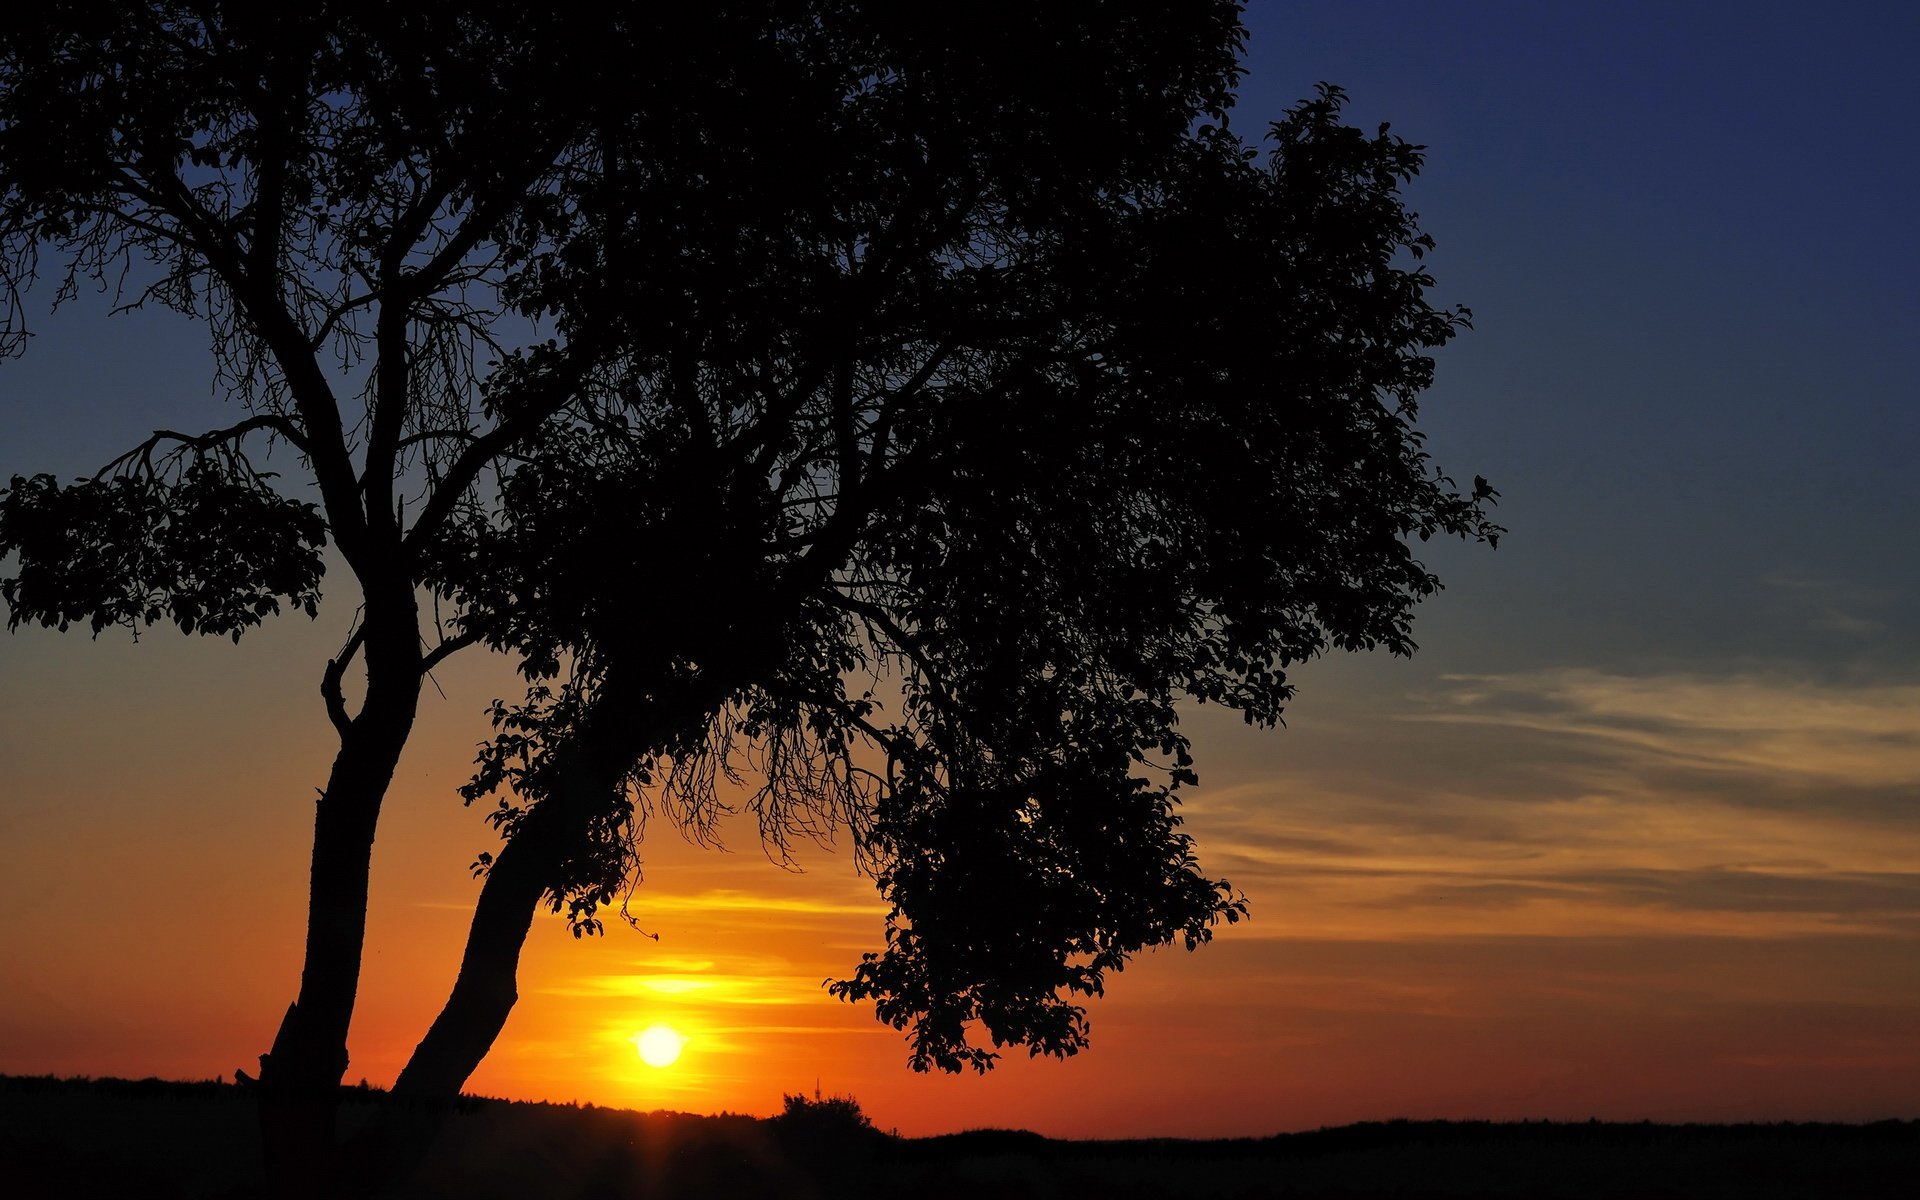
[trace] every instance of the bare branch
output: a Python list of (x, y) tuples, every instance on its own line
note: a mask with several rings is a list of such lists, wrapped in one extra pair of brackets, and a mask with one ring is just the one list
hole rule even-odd
[(443, 639), (422, 657), (421, 668), (423, 675), (432, 670), (447, 658), (460, 650), (478, 643), (481, 639), (477, 633), (463, 633), (452, 637)]
[(302, 453), (306, 454), (306, 446), (291, 421), (279, 415), (257, 415), (232, 426), (196, 436), (169, 430), (157, 430), (143, 442), (104, 465), (93, 477), (97, 480), (104, 479), (137, 460), (151, 468), (152, 453), (164, 442), (176, 442), (183, 449), (205, 452), (242, 439), (249, 434), (263, 429), (271, 431), (286, 440)]
[(352, 721), (346, 710), (342, 682), (345, 671), (365, 643), (365, 626), (356, 619), (354, 629), (340, 652), (328, 662), (323, 674), (320, 689), (330, 721), (343, 737), (351, 731)]

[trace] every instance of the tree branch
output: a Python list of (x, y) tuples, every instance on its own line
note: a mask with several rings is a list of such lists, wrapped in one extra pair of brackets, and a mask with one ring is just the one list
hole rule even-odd
[(151, 468), (151, 455), (163, 441), (172, 441), (197, 451), (206, 451), (227, 442), (243, 439), (248, 434), (265, 428), (281, 436), (303, 454), (307, 453), (305, 444), (291, 421), (279, 415), (257, 415), (232, 426), (196, 436), (169, 430), (157, 430), (140, 444), (105, 464), (94, 476), (95, 480), (103, 479), (137, 459)]
[(350, 732), (352, 721), (345, 708), (342, 682), (345, 670), (365, 642), (365, 626), (356, 622), (354, 630), (338, 655), (329, 660), (323, 673), (320, 689), (330, 721), (343, 737)]
[(940, 669), (934, 665), (927, 652), (925, 640), (904, 629), (884, 607), (849, 596), (835, 588), (828, 588), (823, 598), (829, 605), (849, 613), (878, 628), (892, 638), (901, 652), (924, 674), (938, 701), (950, 712), (965, 712), (964, 706), (955, 698)]
[(463, 633), (451, 638), (444, 639), (424, 655), (421, 662), (421, 670), (423, 675), (429, 672), (448, 657), (460, 650), (478, 643), (481, 639), (477, 633)]
[(539, 402), (505, 418), (484, 434), (474, 436), (462, 453), (449, 466), (444, 477), (429, 496), (418, 517), (404, 535), (402, 551), (412, 558), (441, 522), (445, 520), (488, 463), (520, 441), (572, 399), (574, 392), (586, 373), (588, 353), (577, 348), (566, 357), (568, 379), (554, 380), (549, 394)]
[(456, 440), (471, 443), (480, 437), (471, 430), (447, 428), (421, 431), (401, 439), (396, 446), (397, 451), (403, 451), (415, 445), (430, 441), (441, 440)]
[(167, 231), (166, 237), (203, 258), (208, 268), (224, 284), (277, 361), (304, 426), (303, 449), (320, 489), (337, 546), (358, 575), (367, 569), (365, 540), (366, 522), (336, 400), (304, 332), (279, 299), (276, 271), (264, 280), (248, 269), (246, 256), (219, 221), (197, 203), (183, 181), (170, 172), (156, 175), (141, 164), (140, 176), (150, 181), (156, 205), (182, 223), (183, 229)]

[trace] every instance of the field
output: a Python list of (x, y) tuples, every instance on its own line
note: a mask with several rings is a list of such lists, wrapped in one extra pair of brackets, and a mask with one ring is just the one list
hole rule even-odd
[[(1920, 1180), (1920, 1121), (1891, 1121), (1868, 1125), (1705, 1125), (1387, 1122), (1254, 1139), (1068, 1142), (1015, 1131), (981, 1130), (919, 1140), (892, 1137), (867, 1128), (849, 1102), (793, 1100), (782, 1117), (707, 1116), (477, 1100), (448, 1116), (410, 1183), (390, 1191), (395, 1196), (480, 1200), (496, 1197), (861, 1198), (1031, 1197), (1332, 1198), (1615, 1198), (1912, 1197)], [(0, 1194), (9, 1197), (245, 1197), (257, 1194), (258, 1147), (252, 1102), (244, 1090), (224, 1084), (0, 1077)], [(378, 1092), (350, 1090), (342, 1124), (348, 1132), (391, 1110)]]

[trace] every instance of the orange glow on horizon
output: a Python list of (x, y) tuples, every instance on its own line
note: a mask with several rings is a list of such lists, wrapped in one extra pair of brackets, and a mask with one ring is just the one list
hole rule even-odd
[[(696, 1112), (777, 1113), (784, 1093), (854, 1095), (879, 1126), (914, 1135), (1012, 1125), (1060, 1136), (1247, 1135), (1383, 1118), (1870, 1119), (1920, 1111), (1919, 828), (1890, 816), (1919, 783), (1920, 703), (1906, 691), (1572, 674), (1448, 682), (1391, 721), (1325, 687), (1285, 733), (1260, 735), (1203, 712), (1191, 724), (1204, 781), (1184, 810), (1205, 865), (1251, 896), (1254, 917), (1191, 956), (1175, 948), (1141, 956), (1089, 1008), (1094, 1044), (1078, 1059), (1030, 1061), (1016, 1048), (985, 1078), (912, 1075), (901, 1035), (822, 991), (879, 944), (885, 906), (842, 851), (801, 848), (801, 874), (779, 869), (739, 830), (731, 854), (688, 845), (663, 826), (653, 831), (631, 912), (658, 943), (610, 921), (606, 937), (575, 941), (556, 917), (538, 919), (522, 959), (518, 1007), (468, 1088), (478, 1094)], [(11, 808), (0, 959), (8, 964), (0, 1071), (196, 1078), (253, 1070), (297, 979), (311, 791), (329, 751), (304, 680), (278, 673), (278, 662), (310, 660), (330, 631), (277, 624), (237, 650), (153, 638), (145, 683), (61, 641), (52, 685), (13, 716), (15, 794), (59, 798)], [(454, 979), (476, 886), (464, 866), (493, 834), (453, 797), (484, 724), (477, 707), (453, 700), (425, 709), (376, 845), (367, 955), (347, 1079), (391, 1082)], [(1766, 744), (1794, 704), (1832, 715), (1829, 746), (1797, 772)], [(133, 716), (178, 703), (183, 677), (242, 681), (193, 693), (206, 732), (152, 740)], [(77, 862), (116, 882), (111, 905), (79, 918), (59, 902)], [(485, 659), (439, 671), (450, 697), (498, 693)], [(672, 1067), (647, 1067), (634, 1039), (659, 1024), (688, 1040)], [(1628, 710), (1646, 719), (1618, 737)]]

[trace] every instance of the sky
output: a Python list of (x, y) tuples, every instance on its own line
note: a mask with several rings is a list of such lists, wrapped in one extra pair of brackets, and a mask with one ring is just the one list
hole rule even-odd
[[(1909, 5), (1256, 3), (1236, 125), (1250, 135), (1323, 79), (1346, 88), (1354, 124), (1386, 122), (1430, 151), (1410, 200), (1437, 241), (1438, 300), (1472, 307), (1475, 329), (1445, 350), (1420, 420), (1441, 466), (1500, 488), (1501, 546), (1422, 548), (1448, 588), (1419, 611), (1414, 659), (1341, 655), (1306, 666), (1285, 730), (1254, 731), (1213, 710), (1189, 714), (1201, 781), (1184, 810), (1206, 867), (1248, 894), (1254, 915), (1201, 950), (1143, 954), (1090, 1007), (1093, 1047), (1069, 1062), (1011, 1057), (987, 1077), (914, 1076), (900, 1036), (820, 988), (880, 944), (882, 906), (843, 850), (802, 851), (803, 874), (780, 870), (744, 835), (721, 853), (656, 830), (633, 911), (657, 942), (618, 927), (584, 942), (543, 918), (529, 941), (514, 1018), (469, 1087), (487, 1094), (693, 1111), (776, 1112), (786, 1092), (853, 1094), (880, 1126), (914, 1134), (1010, 1125), (1059, 1136), (1252, 1135), (1379, 1118), (1862, 1119), (1920, 1116), (1920, 479), (1914, 336), (1920, 303), (1909, 260), (1920, 12)], [(0, 1072), (208, 1078), (255, 1066), (297, 984), (312, 806), (332, 741), (315, 685), (352, 614), (339, 602), (228, 641), (23, 629), (0, 642)], [(469, 653), (440, 668), (384, 812), (349, 1078), (390, 1083), (450, 986), (476, 885), (466, 867), (494, 838), (458, 800), (490, 699), (515, 689), (505, 664)], [(226, 424), (200, 331), (162, 313), (115, 317), (88, 298), (47, 319), (25, 359), (0, 363), (0, 473), (87, 473), (155, 428)], [(673, 1067), (641, 1064), (631, 1039), (660, 1022), (689, 1039)]]

